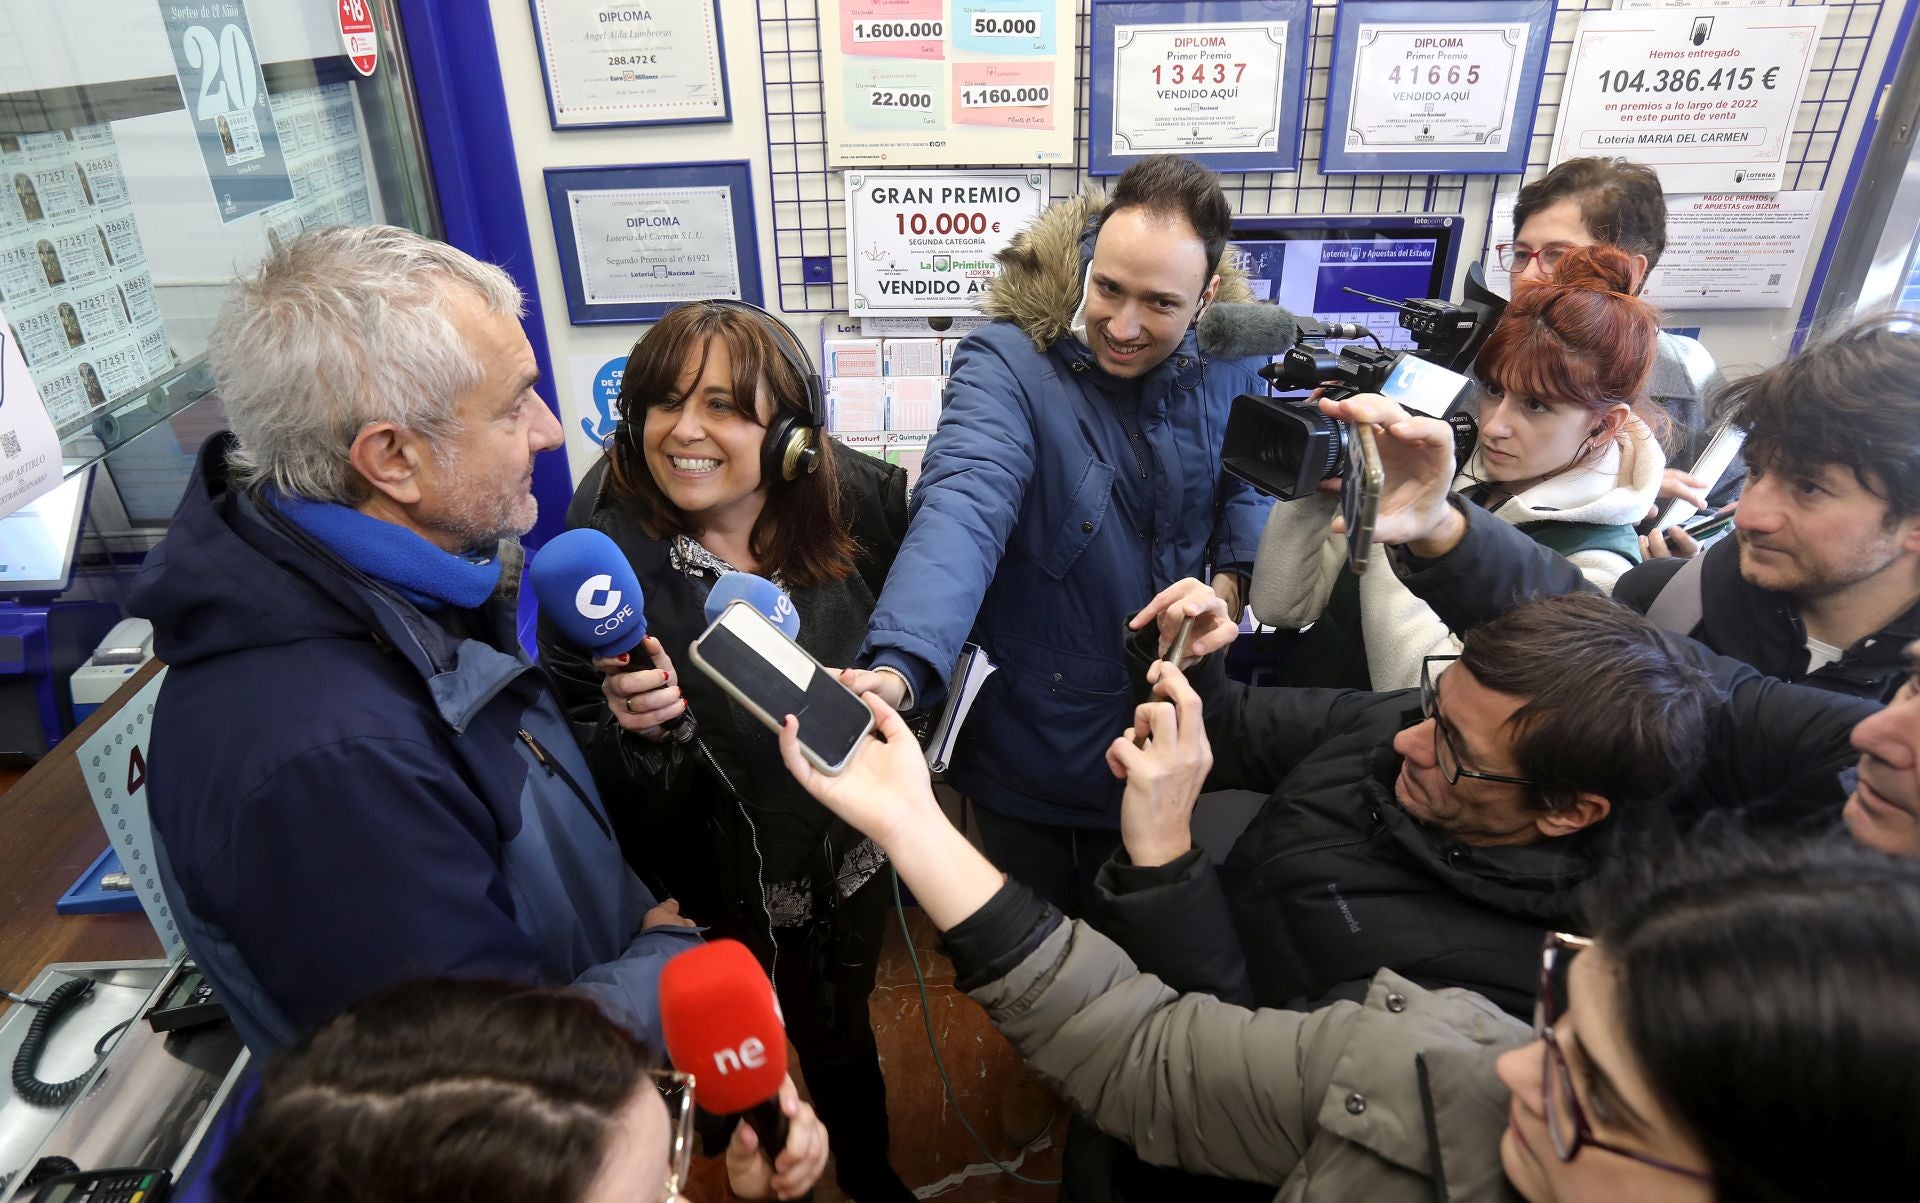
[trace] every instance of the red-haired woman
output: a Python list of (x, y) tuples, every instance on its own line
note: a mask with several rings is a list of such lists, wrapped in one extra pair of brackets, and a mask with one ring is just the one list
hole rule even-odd
[(642, 586), (649, 636), (624, 662), (591, 661), (542, 620), (540, 654), (573, 718), (597, 727), (587, 750), (622, 848), (638, 873), (713, 933), (743, 940), (770, 971), (815, 1106), (832, 1133), (841, 1188), (864, 1202), (913, 1198), (890, 1165), (885, 1091), (868, 1012), (882, 933), (891, 909), (891, 878), (879, 849), (808, 796), (781, 767), (776, 738), (691, 664), (686, 646), (705, 629), (704, 602), (721, 576), (741, 570), (769, 578), (790, 595), (800, 619), (799, 644), (825, 665), (851, 664), (906, 526), (905, 472), (805, 429), (817, 462), (807, 471), (783, 421), (810, 415), (803, 348), (769, 313), (732, 302), (706, 300), (672, 310), (637, 343), (626, 365), (618, 404), (621, 422), (604, 459), (587, 472), (568, 511), (568, 525), (600, 528), (624, 550)]
[[(1604, 591), (1641, 557), (1633, 525), (1643, 518), (1661, 486), (1665, 460), (1653, 430), (1667, 421), (1643, 391), (1658, 350), (1658, 311), (1631, 293), (1633, 262), (1616, 247), (1598, 245), (1567, 250), (1549, 281), (1523, 284), (1478, 355), (1480, 443), (1455, 482), (1459, 495), (1519, 527), (1566, 557)], [(1253, 570), (1251, 602), (1260, 621), (1285, 628), (1312, 627), (1290, 651), (1279, 672), (1284, 684), (1386, 690), (1418, 686), (1424, 656), (1457, 652), (1460, 646), (1442, 622), (1384, 566), (1357, 578), (1344, 568), (1345, 537), (1328, 534), (1333, 501), (1313, 498), (1274, 507)]]

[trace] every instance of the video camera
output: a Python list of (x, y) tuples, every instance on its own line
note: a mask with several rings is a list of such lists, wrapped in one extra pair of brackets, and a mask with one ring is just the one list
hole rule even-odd
[[(1399, 310), (1399, 324), (1412, 335), (1418, 351), (1388, 350), (1365, 327), (1297, 318), (1271, 305), (1214, 305), (1202, 319), (1199, 337), (1203, 350), (1224, 357), (1278, 356), (1259, 373), (1279, 392), (1301, 392), (1332, 385), (1334, 396), (1378, 392), (1410, 411), (1446, 420), (1454, 426), (1461, 460), (1470, 454), (1478, 435), (1470, 414), (1461, 411), (1473, 384), (1464, 373), (1504, 309), (1506, 301), (1486, 287), (1477, 263), (1466, 276), (1466, 298), (1459, 304), (1428, 298), (1397, 302), (1348, 288), (1347, 292)], [(1233, 401), (1222, 449), (1223, 467), (1263, 492), (1287, 501), (1311, 494), (1322, 480), (1346, 476), (1350, 432), (1303, 399), (1247, 394)], [(1352, 342), (1334, 352), (1327, 343), (1342, 340), (1372, 339), (1374, 347)]]
[[(1430, 297), (1396, 302), (1349, 287), (1343, 291), (1399, 310), (1399, 325), (1411, 333), (1417, 351), (1389, 350), (1365, 326), (1324, 323), (1263, 304), (1214, 304), (1202, 318), (1198, 334), (1202, 349), (1222, 357), (1278, 356), (1259, 370), (1276, 392), (1303, 392), (1326, 386), (1331, 397), (1377, 392), (1412, 412), (1446, 420), (1454, 431), (1457, 463), (1466, 461), (1477, 441), (1477, 423), (1463, 407), (1473, 383), (1464, 373), (1504, 309), (1506, 301), (1487, 288), (1478, 264), (1467, 272), (1466, 297), (1459, 305)], [(1222, 446), (1222, 467), (1258, 490), (1288, 501), (1312, 494), (1323, 480), (1343, 480), (1342, 505), (1349, 541), (1348, 562), (1357, 573), (1365, 570), (1381, 476), (1371, 451), (1371, 431), (1357, 432), (1301, 398), (1246, 394), (1233, 401)], [(1327, 343), (1353, 339), (1336, 352)]]

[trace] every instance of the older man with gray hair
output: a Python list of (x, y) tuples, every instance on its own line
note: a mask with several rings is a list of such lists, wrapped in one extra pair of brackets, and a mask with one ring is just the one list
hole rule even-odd
[(521, 295), (503, 271), (402, 228), (372, 227), (313, 231), (278, 249), (228, 297), (209, 341), (209, 357), (232, 430), (208, 442), (169, 532), (143, 568), (129, 608), (154, 622), (157, 654), (169, 664), (151, 733), (149, 796), (160, 870), (186, 941), (256, 1055), (277, 1052), (378, 987), (423, 975), (483, 976), (580, 985), (638, 1034), (658, 1042), (657, 979), (664, 960), (698, 941), (671, 901), (659, 905), (625, 863), (565, 716), (514, 634), (522, 535), (535, 523), (534, 457), (563, 441), (557, 418), (536, 393), (536, 360), (519, 323)]

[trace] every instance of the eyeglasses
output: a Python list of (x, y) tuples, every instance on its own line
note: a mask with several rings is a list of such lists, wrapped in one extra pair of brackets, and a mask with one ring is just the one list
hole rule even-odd
[(1566, 1058), (1556, 1039), (1555, 1025), (1566, 1010), (1568, 971), (1575, 956), (1593, 943), (1590, 939), (1563, 933), (1549, 933), (1543, 942), (1541, 979), (1534, 1020), (1535, 1033), (1543, 1046), (1543, 1107), (1554, 1152), (1562, 1162), (1571, 1162), (1584, 1147), (1591, 1147), (1699, 1182), (1712, 1182), (1711, 1175), (1678, 1166), (1642, 1152), (1626, 1149), (1597, 1139), (1580, 1103)]
[(660, 1093), (668, 1112), (669, 1132), (668, 1173), (659, 1196), (659, 1203), (676, 1203), (687, 1189), (694, 1137), (694, 1077), (687, 1073), (661, 1069), (649, 1071), (649, 1077)]
[(1552, 244), (1537, 251), (1526, 247), (1511, 243), (1500, 243), (1494, 247), (1499, 266), (1510, 273), (1517, 274), (1524, 272), (1533, 260), (1538, 259), (1543, 273), (1550, 274), (1564, 255), (1574, 248), (1566, 244)]
[[(1437, 680), (1446, 665), (1460, 658), (1456, 655), (1434, 655), (1423, 658), (1421, 680), (1421, 699), (1423, 716), (1434, 722), (1434, 756), (1448, 784), (1457, 784), (1462, 777), (1539, 789), (1544, 787), (1530, 779), (1482, 772), (1465, 768), (1458, 750), (1454, 745), (1454, 734), (1446, 720), (1440, 715), (1437, 700)], [(1436, 663), (1442, 667), (1436, 671)]]

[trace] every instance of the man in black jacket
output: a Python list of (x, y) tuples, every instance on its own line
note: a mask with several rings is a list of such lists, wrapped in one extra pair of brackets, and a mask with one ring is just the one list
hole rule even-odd
[(1772, 368), (1738, 382), (1725, 395), (1731, 419), (1747, 433), (1748, 479), (1736, 516), (1735, 535), (1690, 560), (1655, 558), (1630, 571), (1617, 584), (1614, 596), (1660, 623), (1778, 678), (1860, 697), (1889, 701), (1907, 676), (1903, 648), (1920, 635), (1920, 386), (1920, 318), (1896, 315), (1866, 320)]
[[(1537, 983), (1537, 945), (1543, 930), (1576, 926), (1576, 893), (1602, 861), (1674, 836), (1674, 815), (1739, 805), (1776, 823), (1838, 813), (1849, 727), (1872, 707), (1772, 681), (1732, 659), (1710, 657), (1595, 594), (1575, 593), (1524, 605), (1470, 632), (1458, 663), (1435, 662), (1425, 688), (1385, 694), (1251, 687), (1227, 680), (1217, 657), (1192, 670), (1192, 706), (1203, 709), (1215, 759), (1207, 788), (1254, 788), (1272, 794), (1224, 864), (1218, 882), (1186, 834), (1196, 784), (1129, 778), (1122, 811), (1125, 852), (1101, 872), (1095, 921), (1151, 970), (1263, 1005), (1309, 1004), (1345, 994), (1383, 965), (1424, 984), (1469, 987), (1518, 1014), (1529, 1013)], [(1237, 982), (1231, 935), (1217, 917), (1230, 907), (1252, 989)], [(1156, 667), (1156, 692), (1178, 700), (1189, 691), (1183, 678)], [(1155, 601), (1189, 588), (1193, 607), (1210, 606), (1198, 582), (1185, 582)], [(1119, 742), (1111, 758), (1123, 776), (1128, 765)]]

